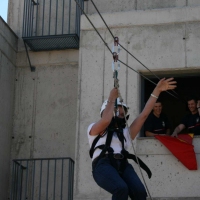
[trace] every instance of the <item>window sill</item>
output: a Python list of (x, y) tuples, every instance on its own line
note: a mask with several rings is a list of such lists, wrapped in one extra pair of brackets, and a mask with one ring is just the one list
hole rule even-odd
[[(139, 137), (136, 139), (137, 141), (136, 149), (137, 155), (168, 155), (172, 154), (160, 141), (153, 137)], [(194, 136), (193, 140), (194, 150), (196, 154), (200, 154), (200, 136)]]

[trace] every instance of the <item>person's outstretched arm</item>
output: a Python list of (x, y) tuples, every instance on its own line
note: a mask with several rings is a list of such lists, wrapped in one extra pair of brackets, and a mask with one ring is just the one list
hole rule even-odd
[(116, 88), (114, 88), (110, 91), (110, 95), (109, 96), (107, 105), (104, 111), (103, 112), (101, 119), (96, 123), (93, 125), (90, 131), (90, 135), (97, 135), (101, 133), (107, 128), (111, 121), (113, 116), (115, 100), (117, 99), (118, 95), (118, 89)]
[(179, 124), (174, 130), (174, 131), (171, 136), (173, 137), (177, 137), (178, 136), (178, 132), (179, 134), (184, 128), (185, 130), (185, 125), (183, 124)]
[(134, 120), (130, 126), (130, 134), (132, 139), (134, 139), (140, 130), (148, 116), (153, 108), (156, 101), (158, 97), (162, 91), (172, 90), (176, 88), (176, 81), (173, 81), (173, 78), (166, 79), (164, 78), (160, 80), (153, 91), (152, 94), (148, 100), (143, 110), (138, 117)]

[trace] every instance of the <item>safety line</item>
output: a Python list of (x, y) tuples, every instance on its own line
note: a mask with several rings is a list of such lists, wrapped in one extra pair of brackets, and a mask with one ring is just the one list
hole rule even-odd
[[(75, 1), (79, 7), (82, 12), (88, 20), (96, 32), (104, 43), (112, 55), (112, 52), (108, 45), (105, 41), (100, 34), (97, 29), (88, 17), (84, 10), (83, 10), (81, 6), (77, 1), (78, 0), (75, 0)], [(157, 84), (149, 79), (148, 78), (137, 71), (135, 70), (134, 69), (123, 62), (119, 60), (117, 60), (126, 66), (130, 69), (137, 73), (147, 80), (155, 85), (157, 85)], [(141, 64), (155, 76), (160, 80), (161, 79), (157, 76), (149, 69), (141, 62), (136, 58), (134, 57), (137, 61)], [(184, 102), (185, 102), (185, 101), (176, 96), (175, 96), (168, 91), (164, 91), (175, 98), (180, 100)], [(112, 36), (113, 36), (112, 32), (110, 30), (102, 16), (102, 19), (105, 23), (108, 29)], [(119, 43), (120, 46), (132, 56), (134, 56), (127, 50)], [(173, 89), (172, 91), (178, 95)], [(95, 5), (94, 2), (93, 4)], [(99, 11), (98, 12), (99, 14)]]
[[(152, 198), (146, 182), (144, 178), (143, 172), (142, 172), (141, 168), (137, 155), (136, 151), (134, 147), (132, 138), (131, 137), (130, 130), (128, 125), (128, 121), (126, 117), (127, 117), (123, 104), (123, 100), (119, 91), (119, 86), (117, 77), (115, 75), (114, 80), (114, 82), (115, 87), (117, 87), (119, 95), (119, 97), (118, 97), (120, 100), (121, 106), (123, 110), (124, 118), (126, 123), (126, 127), (128, 131), (128, 133), (131, 139), (132, 148), (135, 155), (136, 160), (138, 165), (139, 170), (141, 175), (146, 189), (148, 194), (149, 198), (152, 200)], [(116, 114), (118, 109), (117, 108), (118, 107), (117, 98), (115, 101), (116, 105), (115, 109), (116, 109), (115, 112), (115, 116), (117, 116)], [(115, 85), (115, 84), (117, 81), (117, 85)], [(127, 111), (128, 113), (128, 108)]]
[[(75, 0), (75, 1), (81, 10), (92, 26), (95, 30), (96, 32), (104, 43), (112, 55), (112, 52), (108, 45), (102, 37), (94, 25), (88, 17), (84, 10), (83, 10), (81, 6), (77, 1), (78, 0)], [(139, 72), (135, 70), (131, 67), (120, 60), (117, 60), (120, 62), (130, 69), (137, 73), (147, 80), (155, 85), (157, 85), (157, 84), (149, 79), (145, 76), (143, 75)], [(147, 69), (155, 76), (160, 80), (161, 79), (157, 76), (149, 69), (141, 62), (136, 58), (134, 57), (135, 59)], [(182, 99), (176, 96), (175, 96), (168, 91), (164, 91), (175, 98), (180, 100), (185, 103), (186, 102)], [(127, 50), (119, 43), (120, 46), (132, 56), (134, 56)], [(113, 37), (113, 35), (106, 23), (105, 23), (107, 27), (111, 34)], [(171, 90), (175, 93), (179, 96), (174, 90)], [(102, 16), (102, 20), (105, 22), (105, 21)]]
[[(141, 168), (137, 155), (136, 151), (134, 147), (132, 138), (131, 138), (131, 142), (132, 148), (134, 152), (136, 159), (137, 163), (139, 167), (138, 167), (143, 180), (145, 186), (149, 197), (150, 199), (151, 200), (152, 200), (152, 198), (148, 187), (146, 182), (142, 171)], [(127, 121), (126, 116), (124, 108), (122, 103), (121, 102), (121, 106), (123, 110), (125, 118), (126, 123), (126, 127), (130, 136), (131, 137), (130, 130), (128, 126), (128, 119)]]
[[(154, 84), (154, 85), (158, 85), (157, 84), (145, 76), (139, 72), (135, 70), (122, 61), (120, 60), (118, 60), (119, 62), (123, 64), (130, 69), (137, 73), (145, 79)], [(164, 91), (169, 94), (175, 98), (181, 100), (176, 96), (175, 96), (168, 91)]]
[[(112, 52), (108, 45), (104, 40), (94, 25), (88, 17), (87, 15), (80, 5), (77, 1), (78, 0), (74, 0), (77, 4), (83, 13), (90, 23), (100, 37), (101, 39), (104, 43), (112, 55)], [(124, 61), (118, 60), (120, 62), (126, 66), (130, 69), (132, 70), (143, 77), (144, 78), (149, 81), (155, 85), (157, 85), (157, 84), (146, 77), (139, 72), (135, 70), (131, 67), (123, 62)], [(169, 94), (173, 96), (172, 94), (169, 93)], [(174, 96), (176, 99), (177, 97)]]
[(104, 43), (112, 55), (112, 52), (108, 45), (104, 40), (98, 31), (89, 18), (85, 12), (82, 8), (81, 5), (76, 1), (78, 0), (75, 0), (75, 1), (81, 10), (84, 14), (85, 16), (88, 20), (92, 26), (95, 30), (96, 32)]
[[(161, 78), (159, 77), (154, 73), (146, 66), (138, 59), (124, 47), (120, 44), (120, 41), (119, 44), (122, 49), (123, 49), (138, 62), (153, 75), (159, 80), (161, 80)], [(104, 23), (110, 33), (114, 40), (115, 37), (111, 31), (109, 27), (99, 11), (97, 7), (93, 1), (94, 0), (90, 0), (98, 13), (100, 17)], [(178, 97), (176, 97), (172, 95), (174, 97), (178, 99), (180, 99), (179, 96), (179, 95), (176, 91), (172, 90), (172, 92), (176, 94)], [(171, 94), (169, 91), (168, 94)]]
[[(159, 79), (161, 79), (155, 74), (147, 67), (139, 60), (132, 54), (124, 47), (119, 43), (120, 47), (121, 47), (130, 55), (135, 59), (143, 66), (149, 71), (156, 77)], [(115, 37), (111, 31), (109, 27), (104, 19), (98, 9), (93, 1), (94, 0), (90, 0), (98, 13), (105, 25), (112, 36), (114, 40)]]
[[(154, 73), (147, 67), (138, 59), (131, 53), (126, 49), (119, 43), (120, 47), (122, 47), (122, 49), (123, 49), (137, 61), (146, 69), (159, 80), (161, 80), (161, 78), (159, 77)], [(180, 95), (175, 91), (173, 90), (171, 91), (179, 97), (175, 97), (180, 100)], [(167, 93), (172, 94), (170, 92)]]
[(113, 34), (105, 21), (98, 9), (94, 3), (93, 0), (91, 0), (92, 3), (96, 10), (100, 16), (105, 25), (112, 36), (114, 40), (114, 38), (115, 36)]

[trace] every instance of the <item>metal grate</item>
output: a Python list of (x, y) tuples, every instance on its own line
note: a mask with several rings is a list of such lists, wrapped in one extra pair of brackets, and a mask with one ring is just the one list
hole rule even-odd
[(70, 158), (45, 158), (41, 159), (19, 159), (13, 160), (12, 177), (12, 182), (10, 194), (10, 200), (20, 200), (22, 199), (41, 200), (45, 199), (52, 200), (62, 199), (73, 200), (73, 183), (74, 175), (74, 161)]
[(58, 37), (59, 36), (52, 37), (54, 36), (48, 37), (47, 36), (41, 37), (37, 37), (25, 38), (24, 40), (31, 49), (31, 50), (36, 51), (54, 50), (71, 49), (78, 49), (79, 47), (79, 39), (77, 35), (75, 34), (68, 34), (70, 35), (65, 35)]
[[(23, 32), (22, 37), (25, 43), (29, 46), (31, 50), (36, 51), (52, 50), (71, 49), (79, 49), (80, 24), (80, 20), (81, 12), (77, 5), (75, 1), (71, 0), (25, 0), (24, 3), (23, 28)], [(79, 4), (84, 8), (84, 0), (78, 0)]]

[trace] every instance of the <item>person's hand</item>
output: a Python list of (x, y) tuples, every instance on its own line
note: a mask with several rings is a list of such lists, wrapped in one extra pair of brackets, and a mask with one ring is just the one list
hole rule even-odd
[(164, 78), (162, 79), (158, 82), (158, 83), (156, 87), (160, 92), (164, 91), (171, 90), (175, 89), (177, 87), (176, 84), (178, 82), (174, 81), (173, 82), (174, 78), (170, 78), (166, 79)]
[(171, 136), (172, 137), (177, 137), (179, 135), (175, 132), (173, 132)]
[(119, 95), (119, 93), (117, 88), (113, 88), (110, 92), (109, 99), (107, 100), (114, 101), (115, 101), (116, 97), (117, 99)]

